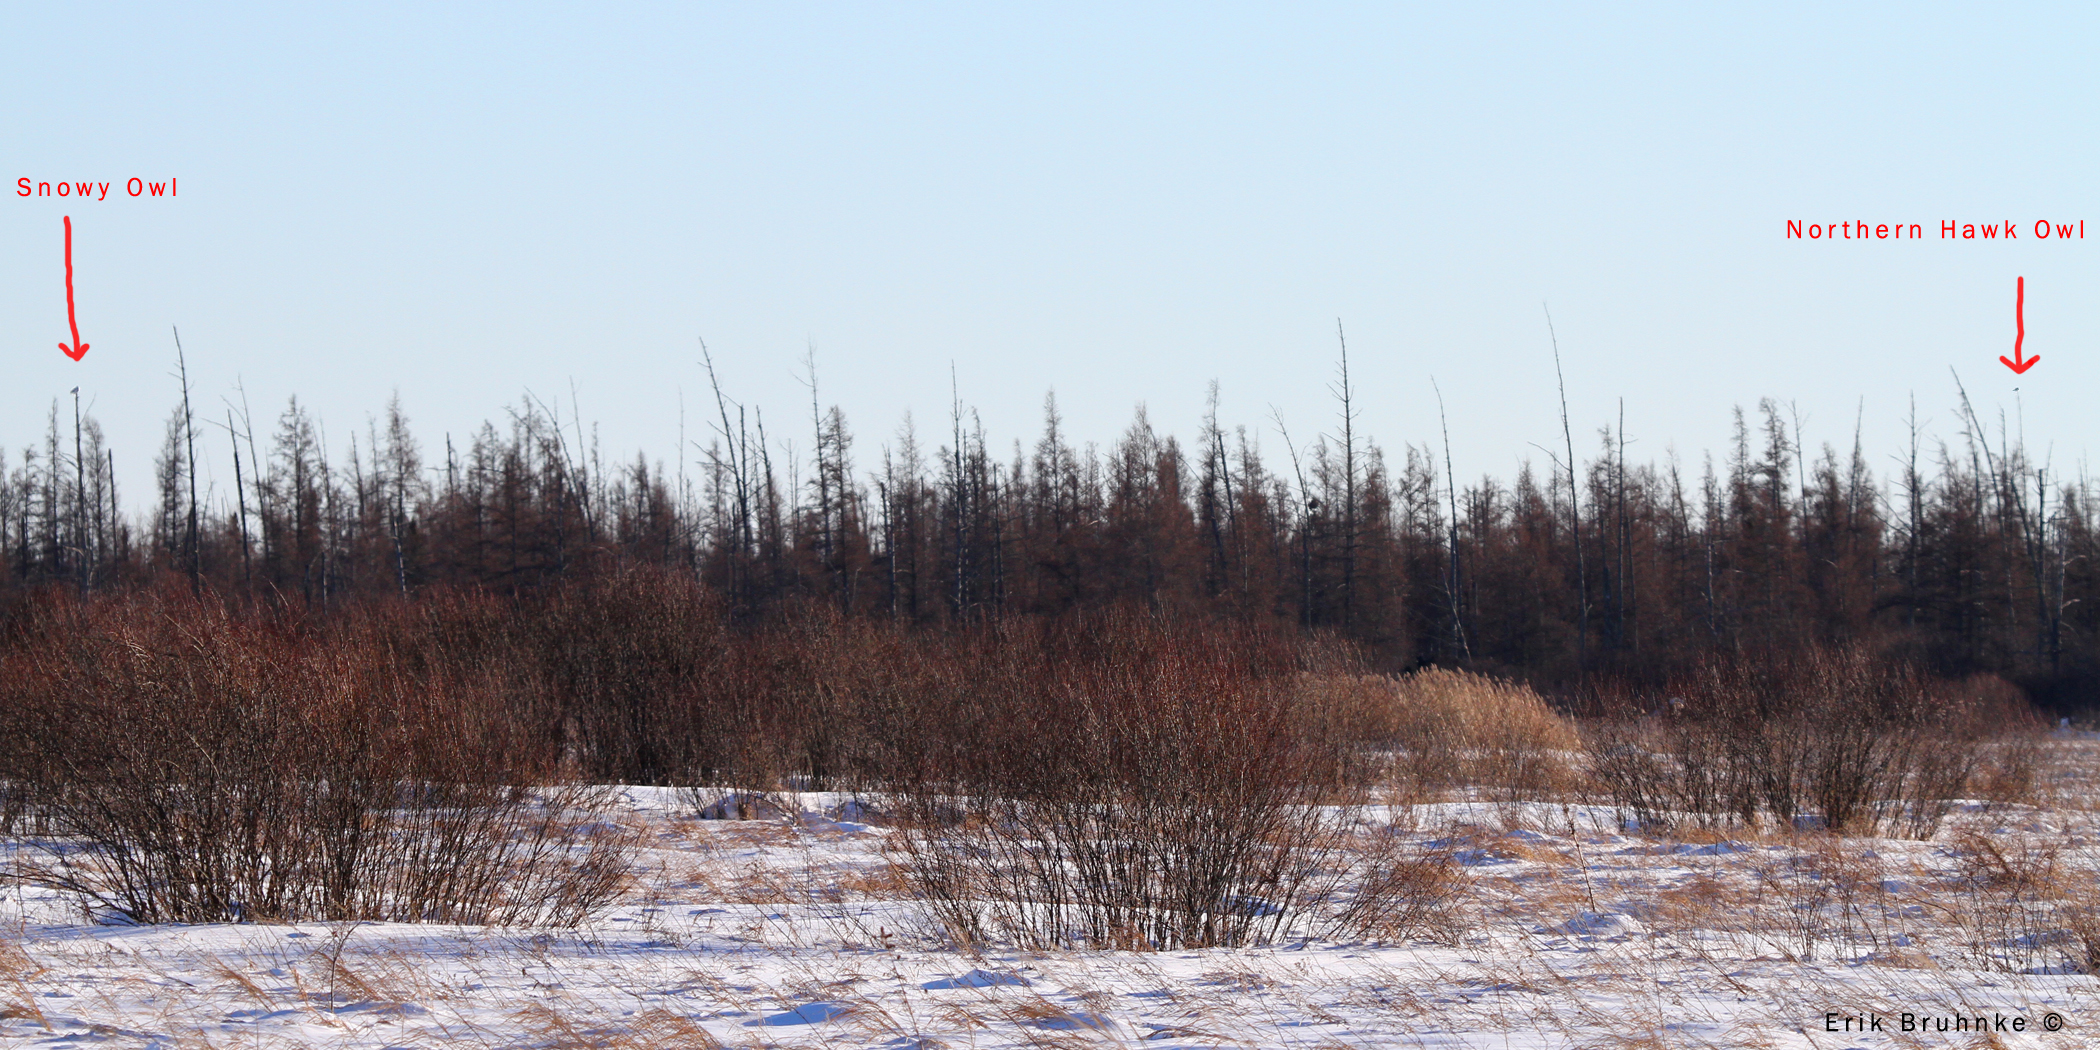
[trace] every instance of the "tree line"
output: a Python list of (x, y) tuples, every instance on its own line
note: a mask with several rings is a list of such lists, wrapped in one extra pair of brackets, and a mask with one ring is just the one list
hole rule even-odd
[[(1276, 418), (1257, 428), (1220, 422), (1215, 387), (1191, 442), (1159, 430), (1143, 411), (1106, 447), (1074, 438), (1049, 396), (1034, 445), (993, 449), (979, 415), (956, 400), (935, 435), (907, 420), (872, 452), (861, 452), (842, 412), (811, 395), (803, 454), (716, 384), (708, 435), (680, 450), (674, 469), (644, 456), (608, 463), (579, 417), (531, 396), (463, 440), (423, 446), (396, 399), (363, 433), (332, 449), (314, 415), (292, 398), (264, 437), (238, 412), (210, 420), (192, 411), (187, 380), (156, 458), (152, 504), (131, 510), (118, 497), (114, 456), (93, 417), (54, 403), (41, 444), (0, 455), (0, 602), (45, 589), (122, 593), (171, 576), (229, 599), (311, 611), (463, 588), (527, 602), (640, 566), (693, 577), (713, 593), (732, 622), (760, 622), (814, 609), (929, 628), (1129, 606), (1183, 618), (1273, 622), (1346, 639), (1389, 670), (1435, 663), (1510, 675), (1558, 690), (1660, 687), (1712, 655), (1860, 646), (1947, 675), (2002, 674), (2055, 708), (2086, 708), (2100, 686), (2100, 595), (2094, 489), (2084, 476), (2061, 477), (1959, 397), (1959, 434), (1928, 440), (1913, 413), (1893, 471), (1876, 475), (1856, 434), (1850, 448), (1806, 449), (1798, 419), (1773, 399), (1737, 415), (1731, 445), (1690, 470), (1677, 461), (1629, 463), (1622, 420), (1598, 429), (1590, 455), (1556, 454), (1507, 478), (1454, 479), (1448, 447), (1406, 445), (1393, 456), (1361, 432), (1345, 355), (1336, 380), (1334, 425), (1303, 435)], [(211, 446), (232, 453), (234, 489), (199, 495), (195, 465)]]

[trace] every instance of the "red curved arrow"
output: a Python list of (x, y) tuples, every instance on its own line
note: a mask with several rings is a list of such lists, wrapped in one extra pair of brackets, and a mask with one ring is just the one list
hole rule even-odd
[(65, 343), (58, 344), (61, 351), (74, 360), (79, 361), (89, 349), (89, 345), (80, 340), (75, 310), (70, 217), (66, 215), (64, 219), (65, 239), (65, 278), (68, 308), (68, 316), (72, 337), (72, 346)]
[(2021, 347), (2024, 340), (2024, 277), (2018, 277), (2017, 281), (2016, 304), (2016, 320), (2017, 328), (2014, 358), (2007, 358), (2001, 355), (1998, 359), (2017, 374), (2022, 374), (2039, 361), (2039, 355), (2029, 358), (2023, 357)]

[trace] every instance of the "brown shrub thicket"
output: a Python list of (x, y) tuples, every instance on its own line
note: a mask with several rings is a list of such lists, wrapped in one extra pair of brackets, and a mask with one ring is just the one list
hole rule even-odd
[(553, 784), (529, 739), (536, 721), (507, 688), (506, 677), (397, 647), (399, 625), (357, 618), (324, 629), (246, 619), (208, 602), (166, 594), (124, 606), (48, 606), (21, 631), (0, 662), (0, 772), (19, 800), (18, 828), (46, 848), (19, 850), (13, 877), (68, 891), (139, 921), (384, 920), (478, 923), (572, 923), (614, 891), (624, 875), (624, 841), (615, 833), (588, 830), (592, 791)]
[(1325, 901), (1347, 829), (1319, 806), (1343, 786), (1345, 746), (1294, 689), (1295, 652), (1286, 639), (1258, 629), (1179, 628), (1140, 614), (1093, 617), (1014, 631), (972, 665), (967, 684), (974, 716), (960, 726), (920, 725), (937, 736), (952, 733), (947, 752), (918, 767), (926, 779), (903, 784), (911, 820), (899, 844), (915, 886), (959, 941), (1155, 949), (1255, 943), (1272, 938)]
[(169, 591), (87, 601), (49, 594), (0, 622), (0, 821), (42, 844), (15, 873), (149, 920), (376, 918), (470, 922), (574, 921), (620, 883), (624, 840), (592, 819), (592, 784), (643, 783), (749, 791), (814, 788), (867, 794), (902, 824), (897, 848), (913, 886), (957, 941), (1167, 948), (1255, 943), (1330, 923), (1364, 936), (1427, 928), (1452, 884), (1447, 860), (1363, 851), (1354, 806), (1381, 785), (1402, 801), (1469, 792), (1503, 804), (1566, 796), (1585, 783), (1643, 823), (1823, 825), (1835, 830), (1931, 834), (1957, 798), (2022, 791), (2033, 753), (2024, 699), (1995, 679), (1946, 683), (1857, 652), (1822, 651), (1709, 663), (1647, 707), (1573, 721), (1522, 685), (1449, 669), (1371, 676), (1348, 645), (1259, 622), (1181, 619), (1137, 606), (924, 629), (843, 615), (822, 602), (764, 622), (742, 622), (687, 574), (633, 568), (535, 599), (450, 591), (302, 613)]
[(1980, 677), (1949, 683), (1857, 650), (1812, 650), (1711, 661), (1644, 713), (1620, 710), (1588, 723), (1592, 776), (1605, 798), (1644, 825), (1744, 826), (1760, 823), (1931, 837), (1955, 802), (1987, 788), (2001, 796), (2020, 791), (2031, 777), (2037, 722), (2019, 693), (1999, 680)]

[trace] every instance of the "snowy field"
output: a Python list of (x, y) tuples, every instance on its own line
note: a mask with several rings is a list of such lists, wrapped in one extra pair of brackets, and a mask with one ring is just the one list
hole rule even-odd
[(132, 926), (92, 924), (75, 904), (41, 891), (8, 887), (0, 946), (0, 1044), (27, 1047), (1304, 1047), (2100, 1047), (2100, 996), (2087, 969), (2095, 893), (2094, 777), (2100, 741), (2052, 741), (2042, 805), (1964, 807), (1932, 842), (1783, 835), (1627, 834), (1610, 810), (1563, 804), (1433, 804), (1375, 816), (1457, 859), (1457, 895), (1420, 938), (1402, 943), (1295, 941), (1257, 949), (1158, 952), (967, 953), (948, 946), (892, 867), (881, 825), (837, 820), (839, 795), (786, 796), (797, 819), (703, 820), (674, 792), (628, 789), (611, 817), (641, 832), (640, 870), (623, 900), (574, 930), (492, 929), (375, 924)]

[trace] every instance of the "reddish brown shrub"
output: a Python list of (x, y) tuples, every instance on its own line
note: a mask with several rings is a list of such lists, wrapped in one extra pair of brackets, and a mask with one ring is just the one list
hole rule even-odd
[(525, 742), (533, 723), (496, 682), (425, 653), (413, 662), (394, 643), (399, 625), (366, 617), (324, 629), (287, 621), (235, 616), (207, 600), (165, 594), (124, 602), (51, 606), (0, 661), (0, 728), (7, 781), (16, 786), (49, 854), (26, 851), (16, 877), (70, 891), (141, 921), (356, 919), (461, 922), (574, 922), (616, 887), (624, 872), (622, 842), (580, 831), (590, 808), (589, 792), (545, 786), (550, 769)]

